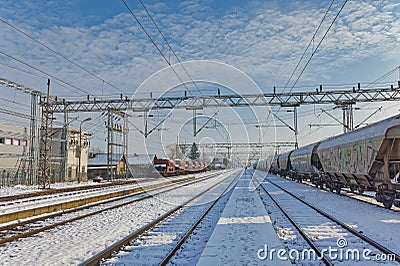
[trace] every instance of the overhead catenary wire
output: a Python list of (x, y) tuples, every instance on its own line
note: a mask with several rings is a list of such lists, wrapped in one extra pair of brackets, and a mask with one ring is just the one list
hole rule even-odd
[(78, 87), (67, 82), (56, 76), (46, 72), (36, 67), (25, 62), (2, 51), (0, 51), (0, 55), (1, 54), (24, 65), (37, 71), (60, 82), (77, 90), (91, 96), (95, 97), (94, 95)]
[(201, 91), (194, 80), (193, 79), (188, 71), (181, 61), (168, 41), (165, 36), (160, 29), (158, 25), (151, 14), (150, 13), (147, 8), (144, 4), (142, 0), (139, 0), (140, 3), (150, 18), (152, 22), (160, 34), (167, 45), (169, 49), (173, 54), (185, 72), (188, 76), (192, 83), (194, 85), (201, 95), (202, 95), (202, 93)]
[(79, 64), (68, 58), (59, 52), (53, 49), (47, 45), (28, 34), (10, 23), (1, 18), (0, 17), (0, 21), (1, 21), (13, 29), (17, 31), (28, 38), (42, 46), (59, 56), (70, 63), (84, 71), (97, 79), (119, 91), (124, 93), (127, 94), (125, 91), (115, 86), (89, 70)]
[(132, 10), (126, 2), (125, 0), (121, 0), (124, 4), (132, 16), (139, 25), (143, 31), (152, 43), (159, 53), (163, 58), (168, 65), (169, 65), (171, 69), (188, 92), (189, 93), (193, 96), (193, 95), (189, 89), (187, 87), (185, 83), (174, 68), (173, 67), (168, 59), (164, 54), (143, 25), (138, 18), (133, 12)]
[[(314, 42), (316, 35), (318, 32), (331, 8), (335, 0), (332, 0), (329, 6), (322, 19), (313, 35), (308, 44), (302, 55), (299, 60), (288, 80), (285, 85), (282, 92), (285, 92), (286, 89), (291, 80), (299, 66), (305, 55), (313, 42)], [(291, 88), (289, 92), (289, 93), (292, 92), (292, 91), (297, 83), (297, 82), (300, 77), (300, 74), (298, 78)], [(311, 60), (312, 55), (313, 56), (314, 52), (316, 52), (317, 48), (316, 48), (309, 60)], [(268, 115), (267, 120), (268, 120), (271, 114), (271, 111)], [(264, 129), (264, 135), (267, 129), (267, 128)], [(281, 108), (279, 107), (277, 112), (279, 112), (279, 111)]]
[(296, 80), (292, 86), (290, 92), (292, 91), (292, 90), (299, 80), (310, 62), (313, 57), (318, 50), (323, 41), (327, 35), (337, 19), (344, 8), (348, 0), (345, 0), (345, 1), (338, 12), (334, 18), (323, 36), (309, 58), (302, 70), (298, 76)]
[[(385, 73), (373, 81), (368, 83), (365, 87), (365, 88), (369, 88), (373, 85), (375, 85), (379, 84), (379, 82), (393, 74), (397, 71), (399, 71), (400, 74), (400, 66), (398, 66), (393, 69)], [(364, 107), (369, 105), (373, 103), (367, 103), (361, 106), (363, 107), (360, 108), (364, 108)], [(399, 79), (400, 81), (400, 77), (399, 75)]]
[[(379, 82), (391, 75), (395, 73), (396, 71), (400, 70), (400, 66), (398, 66), (393, 69), (382, 75), (373, 81), (368, 83), (366, 86), (366, 88), (370, 88), (372, 85), (376, 85), (380, 83)], [(397, 104), (390, 106), (385, 108), (382, 110), (381, 111), (383, 112), (390, 109), (394, 108), (398, 106)], [(367, 103), (358, 108), (361, 109), (366, 110), (366, 106), (373, 104), (374, 103)], [(304, 130), (307, 126), (304, 127), (304, 128), (299, 131), (299, 135), (300, 137), (300, 133), (304, 131)], [(311, 135), (311, 133), (310, 133), (305, 136), (302, 137), (305, 137)], [(315, 132), (317, 131), (321, 128), (319, 128), (314, 131)], [(295, 137), (293, 137), (289, 140), (291, 140)], [(314, 120), (309, 124), (313, 123)], [(319, 117), (321, 114), (318, 115), (318, 116)], [(375, 111), (375, 108), (371, 108), (374, 109)]]
[[(35, 73), (29, 71), (16, 67), (0, 62), (0, 65), (2, 65), (11, 69), (28, 74), (32, 76), (47, 80), (48, 76), (44, 75), (35, 74)], [(67, 95), (57, 95), (61, 98), (64, 98), (69, 97), (67, 98), (72, 98), (77, 97), (75, 98), (80, 98), (83, 96), (79, 95), (75, 96)], [(54, 82), (60, 86), (68, 90), (70, 90), (65, 84), (60, 82), (56, 80), (52, 81)], [(96, 97), (98, 96), (96, 95), (95, 95)]]
[(332, 0), (328, 8), (319, 24), (312, 37), (303, 53), (293, 71), (285, 85), (283, 91), (284, 92), (288, 85), (295, 73), (300, 64), (304, 57), (311, 45), (314, 41), (317, 34), (321, 26), (328, 14), (335, 0)]
[[(324, 34), (316, 47), (312, 52), (311, 55), (302, 69), (297, 78), (291, 87), (289, 91), (290, 94), (300, 79), (302, 75), (306, 69), (314, 55), (315, 55), (322, 43), (325, 38), (334, 24), (336, 20), (339, 16), (348, 1), (349, 0), (345, 0), (341, 7), (335, 16), (328, 28)], [(332, 4), (333, 4), (334, 0), (332, 0), (331, 4), (329, 5), (328, 9), (323, 18), (321, 22), (313, 36), (306, 50), (301, 58), (301, 60), (302, 60), (311, 43), (314, 41), (316, 33), (317, 33), (323, 21), (325, 20), (326, 16), (331, 8)], [(285, 86), (284, 90), (285, 90), (287, 86), (291, 79), (291, 77)], [(269, 112), (267, 119), (267, 121), (270, 115), (270, 113)], [(296, 66), (295, 70), (296, 70), (298, 66)], [(278, 110), (279, 111), (281, 107), (279, 107)], [(300, 60), (298, 64), (300, 64)]]

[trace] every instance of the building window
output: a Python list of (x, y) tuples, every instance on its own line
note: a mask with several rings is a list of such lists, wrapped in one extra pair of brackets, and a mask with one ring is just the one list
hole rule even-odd
[(20, 140), (20, 146), (27, 146), (27, 141), (25, 140)]
[(72, 176), (72, 167), (69, 167), (68, 170), (68, 177), (71, 178)]
[(4, 144), (4, 137), (0, 137), (0, 144)]

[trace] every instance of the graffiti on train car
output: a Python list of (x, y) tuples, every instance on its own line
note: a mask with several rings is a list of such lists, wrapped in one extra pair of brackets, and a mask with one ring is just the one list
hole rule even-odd
[(375, 139), (370, 139), (351, 143), (333, 147), (318, 151), (324, 170), (328, 172), (354, 173), (359, 174), (363, 174), (367, 175), (369, 170), (373, 163), (378, 152), (378, 150), (384, 138), (373, 138)]

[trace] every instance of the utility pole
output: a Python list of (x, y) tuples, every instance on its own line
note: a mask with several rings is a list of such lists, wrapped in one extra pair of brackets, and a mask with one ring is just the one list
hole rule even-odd
[(129, 120), (128, 114), (125, 112), (123, 119), (124, 119), (123, 138), (123, 151), (125, 159), (125, 178), (127, 179), (129, 178), (128, 169), (129, 165), (128, 164), (128, 158), (129, 154), (128, 149), (129, 145), (128, 147), (129, 128), (128, 124)]
[(180, 159), (177, 157), (182, 157), (177, 155), (179, 154), (179, 136), (177, 136), (176, 141), (175, 155), (175, 159)]
[(295, 148), (298, 149), (298, 121), (297, 112), (297, 108), (298, 107), (294, 106), (294, 111), (293, 109), (294, 115), (294, 126), (295, 132), (294, 130), (295, 136)]
[(51, 160), (52, 139), (51, 134), (52, 129), (53, 113), (51, 109), (50, 88), (50, 79), (48, 79), (47, 88), (47, 93), (46, 102), (42, 104), (42, 112), (41, 131), (40, 133), (41, 137), (40, 148), (39, 171), (39, 188), (45, 189), (50, 187), (50, 183), (52, 171)]
[(195, 138), (197, 134), (196, 121), (196, 110), (193, 110), (193, 134)]
[(28, 171), (27, 184), (32, 185), (38, 183), (38, 170), (36, 166), (38, 165), (38, 153), (39, 143), (38, 138), (40, 135), (38, 124), (38, 115), (39, 111), (38, 106), (38, 97), (42, 97), (39, 93), (31, 92), (31, 112), (30, 127), (29, 150), (28, 154), (29, 158), (28, 165)]

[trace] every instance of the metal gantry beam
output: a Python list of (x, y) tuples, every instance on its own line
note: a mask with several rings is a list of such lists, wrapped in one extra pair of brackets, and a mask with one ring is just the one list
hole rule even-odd
[(303, 105), (326, 104), (334, 104), (338, 106), (353, 104), (360, 102), (369, 102), (396, 101), (400, 100), (400, 87), (392, 87), (385, 88), (360, 89), (338, 90), (329, 90), (306, 92), (274, 93), (252, 94), (241, 94), (221, 95), (218, 97), (214, 95), (206, 96), (169, 97), (149, 98), (135, 98), (131, 99), (120, 97), (119, 99), (99, 100), (96, 99), (79, 101), (69, 101), (52, 98), (51, 108), (54, 113), (71, 112), (95, 112), (106, 111), (110, 109), (123, 110), (129, 110), (133, 112), (141, 112), (153, 110), (176, 109), (184, 109), (189, 110), (220, 107), (237, 107), (260, 106), (270, 106), (293, 107)]
[[(185, 93), (180, 97), (173, 97), (163, 96), (156, 98), (137, 98), (129, 99), (121, 95), (119, 99), (115, 99), (99, 100), (95, 98), (79, 101), (72, 101), (50, 97), (49, 90), (46, 97), (39, 91), (31, 89), (5, 79), (0, 78), (0, 85), (8, 86), (32, 95), (35, 99), (39, 98), (39, 102), (42, 112), (41, 130), (40, 153), (40, 180), (39, 184), (46, 188), (50, 179), (51, 171), (51, 150), (49, 134), (52, 127), (52, 115), (58, 113), (87, 112), (102, 112), (112, 110), (116, 110), (122, 112), (130, 111), (135, 112), (148, 112), (152, 110), (167, 110), (171, 109), (194, 110), (200, 110), (205, 108), (230, 107), (269, 106), (291, 107), (295, 108), (301, 105), (332, 104), (342, 108), (351, 106), (359, 102), (367, 102), (400, 101), (400, 81), (394, 86), (383, 88), (375, 88), (361, 89), (360, 84), (352, 89), (340, 90), (320, 90), (300, 92), (280, 93), (267, 93), (255, 94), (205, 95), (189, 96)], [(217, 143), (215, 147), (219, 147), (231, 149), (233, 147), (275, 147), (275, 148), (292, 146), (293, 143), (289, 144), (281, 142), (274, 142), (272, 143), (255, 143), (250, 145), (263, 145), (261, 146), (249, 146), (248, 142), (244, 144), (238, 143), (230, 143), (228, 147), (226, 143)], [(352, 126), (352, 114), (345, 112), (344, 121), (348, 127)], [(34, 107), (29, 118), (38, 117)], [(39, 132), (37, 123), (33, 123), (30, 127)], [(7, 113), (7, 110), (0, 110), (1, 111)]]
[[(280, 147), (293, 147), (297, 144), (294, 142), (276, 141), (278, 142), (260, 142), (262, 143), (256, 142), (235, 142), (229, 143), (231, 142), (210, 143), (201, 143), (197, 145), (198, 147), (203, 148), (252, 148), (273, 147), (273, 148)], [(192, 144), (188, 144), (184, 143), (186, 144), (179, 144), (180, 147), (189, 148), (193, 145)]]

